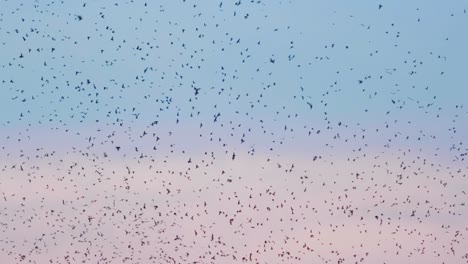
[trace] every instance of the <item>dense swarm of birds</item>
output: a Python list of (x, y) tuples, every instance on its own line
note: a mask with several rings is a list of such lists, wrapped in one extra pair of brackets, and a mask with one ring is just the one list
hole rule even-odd
[(198, 1), (190, 0), (136, 1), (0, 1), (0, 263), (423, 263), (468, 263), (468, 172), (467, 149), (468, 121), (466, 82), (467, 39), (463, 29), (468, 25), (467, 2), (438, 3), (425, 1), (352, 3), (344, 1)]

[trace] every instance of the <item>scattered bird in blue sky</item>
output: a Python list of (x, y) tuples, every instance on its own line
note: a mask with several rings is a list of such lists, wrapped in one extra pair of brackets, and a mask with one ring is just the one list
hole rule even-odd
[(2, 0), (0, 10), (0, 263), (455, 263), (468, 263), (467, 193), (468, 189), (467, 137), (468, 133), (468, 97), (466, 69), (468, 38), (462, 29), (468, 24), (467, 3), (460, 1), (439, 3), (419, 0), (410, 2), (352, 3), (348, 1), (167, 1), (36, 1), (32, 3)]

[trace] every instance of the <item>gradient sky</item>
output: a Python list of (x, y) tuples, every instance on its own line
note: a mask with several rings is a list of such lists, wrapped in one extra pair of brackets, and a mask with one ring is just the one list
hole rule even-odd
[(466, 70), (468, 35), (463, 33), (468, 21), (466, 1), (359, 1), (192, 1), (0, 1), (0, 263), (468, 263), (467, 180), (468, 91)]

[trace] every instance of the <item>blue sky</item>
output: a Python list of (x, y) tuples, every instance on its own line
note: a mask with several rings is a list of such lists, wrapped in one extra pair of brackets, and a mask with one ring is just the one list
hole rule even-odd
[[(440, 263), (440, 257), (457, 264), (466, 261), (466, 192), (466, 135), (468, 131), (465, 63), (468, 59), (468, 39), (463, 30), (468, 23), (466, 1), (363, 1), (356, 3), (348, 1), (188, 1), (37, 1), (33, 3), (1, 0), (0, 5), (0, 188), (4, 199), (0, 205), (4, 225), (0, 226), (0, 260), (17, 261), (22, 254), (39, 263), (69, 255), (84, 261), (95, 261), (91, 254), (69, 253), (75, 245), (86, 251), (87, 243), (68, 244), (78, 231), (98, 245), (94, 250), (102, 262), (119, 263), (136, 253), (124, 245), (126, 240), (139, 244), (140, 234), (148, 235), (153, 247), (141, 247), (141, 262), (153, 252), (160, 252), (154, 263), (161, 263), (169, 255), (183, 262), (194, 261), (210, 254), (212, 248), (223, 247), (215, 262), (250, 255), (248, 248), (265, 248), (263, 241), (277, 241), (272, 250), (254, 254), (255, 261), (267, 263), (280, 259), (289, 263), (335, 263), (343, 257), (348, 261), (356, 258), (353, 253), (363, 243), (373, 251), (368, 257), (363, 250), (359, 255), (367, 261)], [(129, 217), (123, 220), (110, 217), (109, 205), (118, 200)], [(212, 232), (221, 234), (228, 241), (222, 246), (192, 233)], [(47, 232), (47, 252), (31, 250), (43, 227)], [(163, 215), (138, 208), (142, 203), (166, 205)], [(61, 213), (50, 218), (69, 223), (61, 228), (47, 225), (50, 209)], [(430, 240), (430, 253), (424, 255), (419, 243), (428, 237), (442, 237), (438, 241)], [(148, 219), (159, 219), (167, 232), (155, 232)], [(139, 231), (129, 237), (119, 233), (121, 224)], [(21, 242), (17, 230), (26, 228), (33, 230), (25, 242)], [(179, 220), (173, 213), (203, 215), (193, 220)], [(239, 226), (226, 225), (221, 209)], [(271, 201), (267, 190), (277, 190), (277, 200)], [(313, 243), (315, 251), (304, 251), (303, 243)], [(249, 233), (249, 225), (253, 222), (262, 227)], [(130, 216), (142, 212), (145, 216), (129, 222)], [(265, 208), (278, 208), (278, 201), (289, 206), (274, 211)], [(457, 244), (449, 234), (461, 234)], [(412, 234), (402, 230), (418, 230), (417, 239)], [(288, 258), (284, 250), (302, 258)], [(87, 216), (101, 220), (98, 227)], [(89, 215), (82, 214), (85, 208), (92, 208)], [(314, 238), (304, 236), (308, 232), (316, 233)], [(188, 248), (183, 255), (179, 248)]]

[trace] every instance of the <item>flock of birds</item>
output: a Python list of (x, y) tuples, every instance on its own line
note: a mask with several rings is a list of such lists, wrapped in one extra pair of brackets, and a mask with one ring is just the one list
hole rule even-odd
[(468, 94), (463, 89), (463, 63), (468, 57), (463, 29), (468, 23), (464, 2), (440, 3), (417, 1), (410, 3), (348, 3), (344, 1), (196, 1), (190, 0), (136, 1), (14, 1), (0, 0), (0, 263), (399, 263), (468, 263), (468, 149), (466, 142), (468, 131)]

